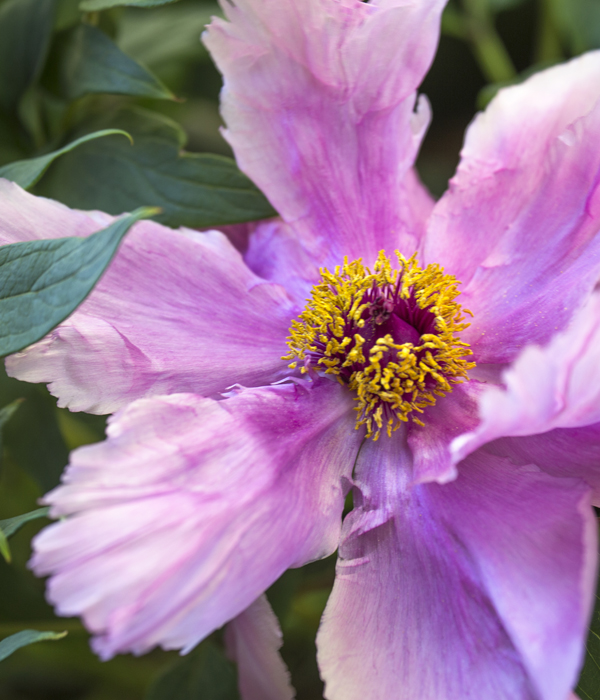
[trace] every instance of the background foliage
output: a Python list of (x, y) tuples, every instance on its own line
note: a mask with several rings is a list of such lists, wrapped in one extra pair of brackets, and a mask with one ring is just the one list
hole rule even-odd
[[(37, 193), (83, 209), (95, 208), (118, 214), (144, 207), (162, 207), (159, 220), (172, 226), (211, 227), (268, 217), (275, 213), (260, 192), (238, 171), (219, 129), (218, 98), (221, 78), (197, 38), (218, 7), (206, 0), (0, 0), (0, 174)], [(156, 651), (138, 659), (125, 655), (103, 664), (89, 651), (86, 632), (77, 620), (56, 618), (44, 600), (42, 583), (26, 569), (31, 537), (46, 521), (36, 499), (58, 483), (70, 449), (102, 439), (105, 418), (60, 410), (44, 388), (11, 380), (0, 370), (0, 519), (0, 697), (6, 700), (230, 700), (237, 698), (235, 669), (223, 654), (219, 632), (181, 660), (176, 654)], [(454, 171), (466, 125), (500, 88), (553, 63), (600, 46), (600, 0), (451, 0), (444, 15), (443, 34), (436, 60), (422, 87), (433, 105), (434, 119), (418, 161), (419, 173), (434, 195), (440, 196)], [(314, 636), (334, 577), (334, 556), (299, 570), (288, 571), (268, 592), (286, 638), (283, 652), (300, 700), (317, 700), (323, 696), (315, 660)], [(592, 620), (586, 663), (578, 691), (583, 700), (600, 700), (600, 607)], [(55, 275), (67, 274), (53, 267), (52, 246), (25, 250)], [(14, 324), (4, 323), (0, 336), (0, 351), (11, 352), (19, 342)], [(16, 319), (23, 314), (3, 282), (0, 310)], [(126, 219), (114, 231), (104, 230), (102, 240), (116, 242), (132, 221)], [(19, 264), (18, 250), (0, 261), (0, 275), (15, 272), (4, 263)], [(86, 251), (77, 249), (72, 260), (83, 269)], [(77, 277), (92, 286), (98, 268)], [(26, 288), (33, 306), (44, 289)], [(49, 330), (40, 320), (37, 336)], [(102, 264), (109, 262), (111, 251), (106, 248)], [(27, 287), (25, 272), (19, 267), (20, 278)]]

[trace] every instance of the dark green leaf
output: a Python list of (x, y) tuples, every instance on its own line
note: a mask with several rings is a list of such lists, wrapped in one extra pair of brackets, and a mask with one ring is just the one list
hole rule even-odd
[(62, 85), (68, 99), (75, 99), (87, 94), (106, 93), (148, 97), (160, 99), (174, 99), (173, 94), (154, 76), (134, 60), (121, 51), (109, 37), (97, 28), (87, 24), (82, 24), (71, 32), (63, 58)]
[(8, 538), (11, 536), (27, 522), (47, 516), (49, 508), (45, 507), (22, 515), (0, 521), (0, 552), (7, 562), (11, 562), (11, 556), (8, 544)]
[(80, 9), (86, 11), (93, 11), (102, 10), (114, 7), (120, 6), (153, 7), (167, 4), (178, 1), (176, 0), (83, 0), (80, 4)]
[(61, 633), (46, 631), (42, 632), (33, 630), (23, 630), (0, 641), (0, 661), (5, 659), (17, 650), (23, 647), (37, 642), (49, 640), (58, 640), (64, 638), (68, 632), (59, 632)]
[(112, 139), (101, 144), (91, 142), (64, 156), (51, 167), (36, 192), (63, 202), (69, 206), (82, 209), (98, 209), (116, 214), (144, 205), (161, 207), (164, 213), (156, 219), (173, 227), (182, 226), (203, 228), (266, 218), (276, 214), (262, 193), (237, 168), (234, 161), (226, 157), (206, 154), (199, 155), (179, 152), (185, 139), (179, 126), (167, 118), (145, 110), (124, 110), (103, 126), (119, 127), (131, 134), (134, 140), (133, 148), (121, 140)]
[(20, 242), (0, 248), (0, 315), (3, 321), (0, 327), (0, 356), (11, 354), (39, 340), (74, 311), (90, 292), (103, 273), (116, 251), (123, 237), (135, 222), (156, 213), (156, 209), (141, 209), (115, 222), (105, 229), (85, 238), (72, 237), (68, 238)]
[(74, 141), (62, 148), (45, 155), (30, 159), (13, 162), (0, 168), (0, 177), (13, 181), (25, 189), (29, 188), (37, 182), (55, 159), (69, 152), (78, 146), (88, 141), (106, 136), (118, 134), (124, 135), (132, 142), (131, 136), (122, 130), (108, 129), (91, 133)]
[(600, 700), (600, 579), (599, 577), (595, 600), (595, 607), (590, 624), (590, 628), (586, 646), (585, 662), (576, 691), (581, 700)]
[(145, 700), (237, 700), (239, 696), (237, 689), (237, 676), (234, 665), (226, 659), (222, 651), (211, 641), (207, 640), (196, 649), (162, 673), (152, 685)]
[(53, 25), (55, 0), (8, 0), (0, 6), (0, 105), (6, 110), (15, 108), (20, 98), (39, 75), (45, 62)]

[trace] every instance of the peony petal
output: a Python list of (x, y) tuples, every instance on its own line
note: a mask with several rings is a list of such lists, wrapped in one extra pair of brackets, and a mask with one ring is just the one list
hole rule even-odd
[(480, 423), (475, 429), (456, 438), (451, 447), (455, 462), (459, 461), (478, 447), (499, 437), (541, 434), (557, 428), (574, 428), (600, 422), (600, 293), (594, 293), (577, 312), (568, 328), (555, 336), (546, 347), (531, 346), (525, 349), (503, 376), (504, 387), (490, 386), (482, 393), (479, 402)]
[(311, 289), (320, 279), (318, 260), (318, 253), (310, 248), (295, 228), (279, 219), (259, 223), (249, 240), (248, 250), (245, 256), (245, 262), (252, 271), (262, 278), (283, 286), (300, 310), (305, 306), (307, 300), (311, 295)]
[[(312, 287), (320, 281), (320, 254), (312, 239), (302, 235), (299, 228), (285, 223), (280, 218), (259, 223), (250, 234), (248, 249), (245, 255), (245, 262), (254, 273), (261, 277), (284, 287), (295, 303), (302, 309), (310, 296)], [(417, 176), (411, 168), (403, 184), (407, 194), (404, 215), (407, 221), (412, 221), (410, 228), (420, 240), (423, 236), (425, 223), (434, 205), (432, 198), (419, 181)], [(330, 260), (334, 267), (340, 260)]]
[(399, 430), (392, 439), (364, 443), (357, 464), (356, 508), (344, 521), (337, 576), (318, 636), (319, 660), (328, 700), (377, 700), (394, 697), (398, 700), (564, 700), (576, 682), (583, 651), (595, 581), (597, 527), (585, 485), (575, 479), (555, 479), (530, 466), (521, 468), (481, 451), (468, 458), (454, 483), (411, 486), (410, 457)]
[(245, 609), (286, 569), (329, 554), (337, 547), (345, 493), (344, 478), (349, 478), (362, 435), (354, 429), (354, 414), (350, 394), (334, 382), (322, 380), (313, 385), (308, 382), (241, 391), (219, 402), (186, 393), (138, 400), (116, 415), (109, 425), (107, 441), (74, 451), (62, 485), (45, 497), (54, 517), (70, 516), (44, 530), (35, 540), (31, 566), (38, 575), (51, 574), (47, 595), (62, 616), (80, 615), (95, 636), (93, 647), (104, 658), (129, 650), (139, 654), (155, 646), (187, 649)]
[(478, 362), (501, 363), (511, 361), (526, 344), (547, 342), (554, 332), (564, 327), (583, 296), (593, 288), (600, 272), (600, 151), (593, 146), (600, 140), (600, 52), (591, 52), (568, 63), (538, 73), (520, 85), (501, 90), (484, 113), (477, 117), (467, 133), (459, 167), (448, 191), (434, 209), (425, 245), (425, 262), (439, 262), (462, 282), (463, 304), (475, 314), (472, 324), (462, 337), (471, 344)]
[[(235, 248), (240, 251), (240, 253), (245, 254), (248, 248), (249, 239), (255, 229), (260, 222), (251, 221), (239, 224), (223, 225), (219, 226), (219, 230), (225, 234)], [(205, 229), (209, 231), (213, 229)]]
[(215, 18), (203, 38), (225, 78), (221, 109), (228, 128), (224, 134), (232, 146), (241, 169), (253, 179), (288, 224), (292, 224), (318, 257), (319, 264), (339, 264), (345, 255), (374, 262), (380, 249), (402, 248), (410, 254), (418, 248), (421, 221), (415, 223), (414, 215), (424, 213), (421, 206), (411, 207), (407, 200), (413, 193), (413, 181), (405, 182), (430, 118), (427, 101), (420, 99), (415, 111), (416, 91), (433, 57), (439, 33), (440, 15), (446, 0), (380, 0), (371, 4), (353, 0), (240, 0), (223, 4), (228, 21)]
[[(187, 230), (175, 231), (148, 221), (134, 227), (94, 292), (71, 317), (40, 342), (6, 360), (8, 373), (25, 381), (50, 383), (50, 391), (59, 398), (59, 406), (99, 413), (110, 413), (134, 399), (155, 394), (188, 391), (211, 396), (236, 383), (252, 386), (267, 384), (284, 376), (288, 370), (281, 357), (287, 350), (285, 343), (290, 320), (298, 311), (282, 287), (257, 278), (246, 266), (241, 257), (224, 235), (216, 231), (200, 233)], [(106, 215), (77, 213), (61, 205), (31, 195), (6, 182), (0, 180), (0, 242), (5, 243), (45, 236), (87, 235), (111, 221)]]
[(412, 474), (413, 484), (432, 482), (445, 483), (456, 478), (458, 472), (450, 447), (454, 438), (476, 426), (478, 422), (477, 409), (477, 398), (485, 386), (479, 382), (472, 380), (455, 386), (450, 394), (439, 400), (433, 406), (426, 408), (422, 417), (423, 427), (413, 423), (408, 434), (408, 444), (413, 456)]
[(511, 437), (501, 438), (486, 445), (486, 450), (500, 456), (508, 458), (515, 464), (535, 464), (545, 472), (558, 477), (575, 477), (583, 480), (592, 488), (592, 504), (600, 507), (600, 422), (593, 425), (578, 428), (556, 429), (546, 433), (522, 437)]
[(264, 594), (226, 626), (225, 639), (230, 657), (237, 662), (240, 694), (242, 700), (293, 700), (295, 693), (290, 681), (290, 675), (278, 651), (282, 645), (282, 635), (278, 621)]
[(27, 192), (13, 182), (0, 178), (0, 245), (43, 238), (47, 239), (74, 236), (85, 237), (110, 224), (115, 218), (101, 212), (84, 212), (70, 209), (61, 203), (41, 197), (37, 197)]

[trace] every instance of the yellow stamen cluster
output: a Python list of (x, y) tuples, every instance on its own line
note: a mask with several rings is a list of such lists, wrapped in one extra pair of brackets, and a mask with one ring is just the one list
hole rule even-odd
[[(334, 273), (321, 269), (322, 281), (313, 287), (312, 295), (298, 321), (293, 320), (288, 341), (290, 352), (282, 359), (295, 360), (288, 366), (296, 368), (300, 359), (302, 373), (312, 368), (337, 376), (340, 382), (356, 392), (357, 428), (366, 425), (367, 436), (377, 440), (383, 428), (390, 435), (414, 412), (419, 413), (436, 402), (436, 398), (452, 391), (452, 385), (463, 381), (474, 364), (463, 359), (472, 354), (467, 344), (457, 339), (456, 334), (468, 327), (460, 305), (454, 301), (458, 294), (456, 279), (437, 265), (428, 265), (424, 270), (419, 267), (415, 254), (408, 259), (396, 251), (401, 270), (392, 269), (390, 259), (381, 251), (372, 271), (359, 259), (336, 267)], [(417, 313), (430, 319), (428, 332), (415, 331), (419, 343), (399, 342), (389, 333), (377, 335), (373, 298), (376, 293), (388, 309), (413, 308)], [(415, 423), (424, 425), (418, 418), (410, 416)]]

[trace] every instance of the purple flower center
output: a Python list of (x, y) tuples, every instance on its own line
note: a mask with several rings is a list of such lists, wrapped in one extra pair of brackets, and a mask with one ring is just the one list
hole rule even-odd
[(390, 259), (381, 250), (372, 272), (358, 260), (336, 267), (335, 273), (321, 269), (322, 281), (313, 287), (311, 298), (298, 320), (293, 321), (288, 340), (290, 353), (283, 358), (291, 361), (290, 368), (297, 368), (300, 359), (302, 373), (313, 370), (335, 375), (340, 382), (356, 392), (357, 428), (365, 424), (368, 437), (378, 438), (383, 428), (389, 434), (410, 419), (419, 424), (424, 423), (414, 416), (452, 390), (452, 385), (463, 381), (474, 364), (463, 358), (472, 354), (468, 345), (458, 339), (457, 334), (467, 327), (461, 307), (454, 299), (459, 295), (456, 279), (437, 265), (420, 268), (414, 255), (407, 260), (396, 250), (400, 270), (392, 269)]

